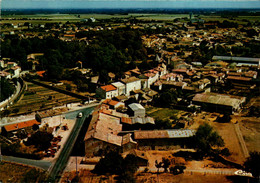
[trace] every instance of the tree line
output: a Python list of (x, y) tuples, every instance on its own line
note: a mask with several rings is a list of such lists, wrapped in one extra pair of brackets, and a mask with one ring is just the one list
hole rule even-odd
[[(105, 72), (104, 73), (112, 72), (119, 74), (130, 68), (134, 68), (135, 64), (133, 62), (137, 60), (146, 60), (147, 56), (147, 51), (142, 43), (141, 34), (138, 30), (133, 30), (125, 28), (108, 31), (84, 33), (85, 32), (76, 34), (77, 37), (87, 36), (87, 41), (79, 41), (65, 42), (51, 36), (42, 39), (36, 38), (21, 39), (17, 36), (9, 37), (2, 42), (2, 57), (7, 57), (19, 63), (23, 70), (30, 70), (33, 63), (27, 62), (27, 55), (31, 53), (45, 53), (39, 60), (39, 65), (37, 66), (37, 70), (46, 70), (46, 78), (55, 78), (60, 79), (62, 76), (64, 67), (65, 68), (77, 67), (77, 61), (81, 61), (83, 66), (83, 67), (92, 69), (95, 73)], [(130, 61), (131, 64), (125, 64), (125, 61)]]

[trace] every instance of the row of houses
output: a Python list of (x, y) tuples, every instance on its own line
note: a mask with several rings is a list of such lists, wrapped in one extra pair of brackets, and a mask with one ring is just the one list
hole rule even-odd
[(15, 62), (11, 62), (9, 58), (4, 58), (0, 60), (0, 75), (1, 77), (5, 77), (7, 79), (18, 78), (20, 75), (21, 71), (21, 67)]
[(146, 71), (142, 74), (138, 68), (125, 72), (125, 79), (121, 79), (120, 81), (114, 82), (109, 85), (102, 86), (98, 88), (97, 87), (96, 94), (97, 96), (104, 99), (110, 99), (121, 95), (130, 96), (130, 92), (132, 91), (136, 91), (148, 88), (150, 88), (152, 84), (156, 82), (159, 78), (167, 74), (167, 69), (166, 65), (164, 63), (160, 64), (156, 68)]

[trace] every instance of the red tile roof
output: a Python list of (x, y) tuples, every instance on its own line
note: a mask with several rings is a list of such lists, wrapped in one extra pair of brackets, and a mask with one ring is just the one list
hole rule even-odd
[(43, 77), (43, 74), (47, 71), (37, 71), (36, 74), (41, 77)]
[(227, 79), (232, 80), (245, 81), (250, 81), (253, 79), (245, 77), (233, 76), (228, 76)]
[(24, 128), (33, 126), (35, 124), (40, 125), (38, 124), (42, 124), (41, 123), (35, 120), (32, 120), (24, 122), (13, 124), (12, 124), (4, 126), (5, 130), (8, 132), (14, 131), (19, 129), (23, 129)]
[(121, 123), (132, 124), (132, 122), (131, 118), (123, 117), (121, 119)]
[(104, 85), (106, 86), (101, 86), (101, 90), (102, 88), (103, 90), (109, 92), (107, 91), (112, 91), (117, 89), (115, 86), (111, 85)]

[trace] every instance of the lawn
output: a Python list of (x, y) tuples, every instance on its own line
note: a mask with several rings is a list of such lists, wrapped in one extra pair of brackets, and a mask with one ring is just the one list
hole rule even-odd
[(152, 117), (156, 119), (162, 120), (169, 119), (169, 118), (174, 116), (175, 117), (179, 117), (179, 116), (183, 111), (178, 110), (174, 109), (167, 108), (163, 108), (149, 107), (150, 108), (146, 108), (147, 114)]

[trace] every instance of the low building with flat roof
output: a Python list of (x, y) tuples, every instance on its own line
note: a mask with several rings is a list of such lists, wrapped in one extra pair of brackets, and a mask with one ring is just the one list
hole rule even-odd
[(129, 108), (129, 112), (130, 116), (137, 117), (145, 117), (145, 109), (141, 104), (137, 103), (133, 103), (128, 105)]
[(144, 130), (134, 131), (134, 139), (138, 144), (138, 149), (141, 150), (172, 150), (189, 147), (191, 145), (190, 141), (191, 142), (190, 138), (194, 136), (196, 131), (195, 130), (183, 129), (168, 129), (166, 130)]
[(256, 65), (260, 65), (260, 58), (256, 58), (244, 57), (240, 57), (224, 56), (214, 56), (213, 55), (212, 60), (220, 60), (233, 63), (233, 62), (240, 63), (252, 64)]
[(40, 125), (41, 123), (34, 119), (35, 120), (31, 120), (23, 122), (12, 124), (6, 125), (2, 127), (2, 131), (1, 133), (5, 135), (6, 134), (8, 133), (17, 131), (23, 129), (31, 127), (34, 125)]
[(203, 110), (207, 110), (211, 111), (224, 113), (227, 112), (232, 113), (240, 110), (242, 106), (242, 104), (246, 101), (246, 97), (235, 96), (231, 95), (226, 95), (222, 94), (212, 93), (208, 92), (210, 93), (201, 93), (197, 94), (193, 97), (192, 102), (193, 104), (202, 106)]

